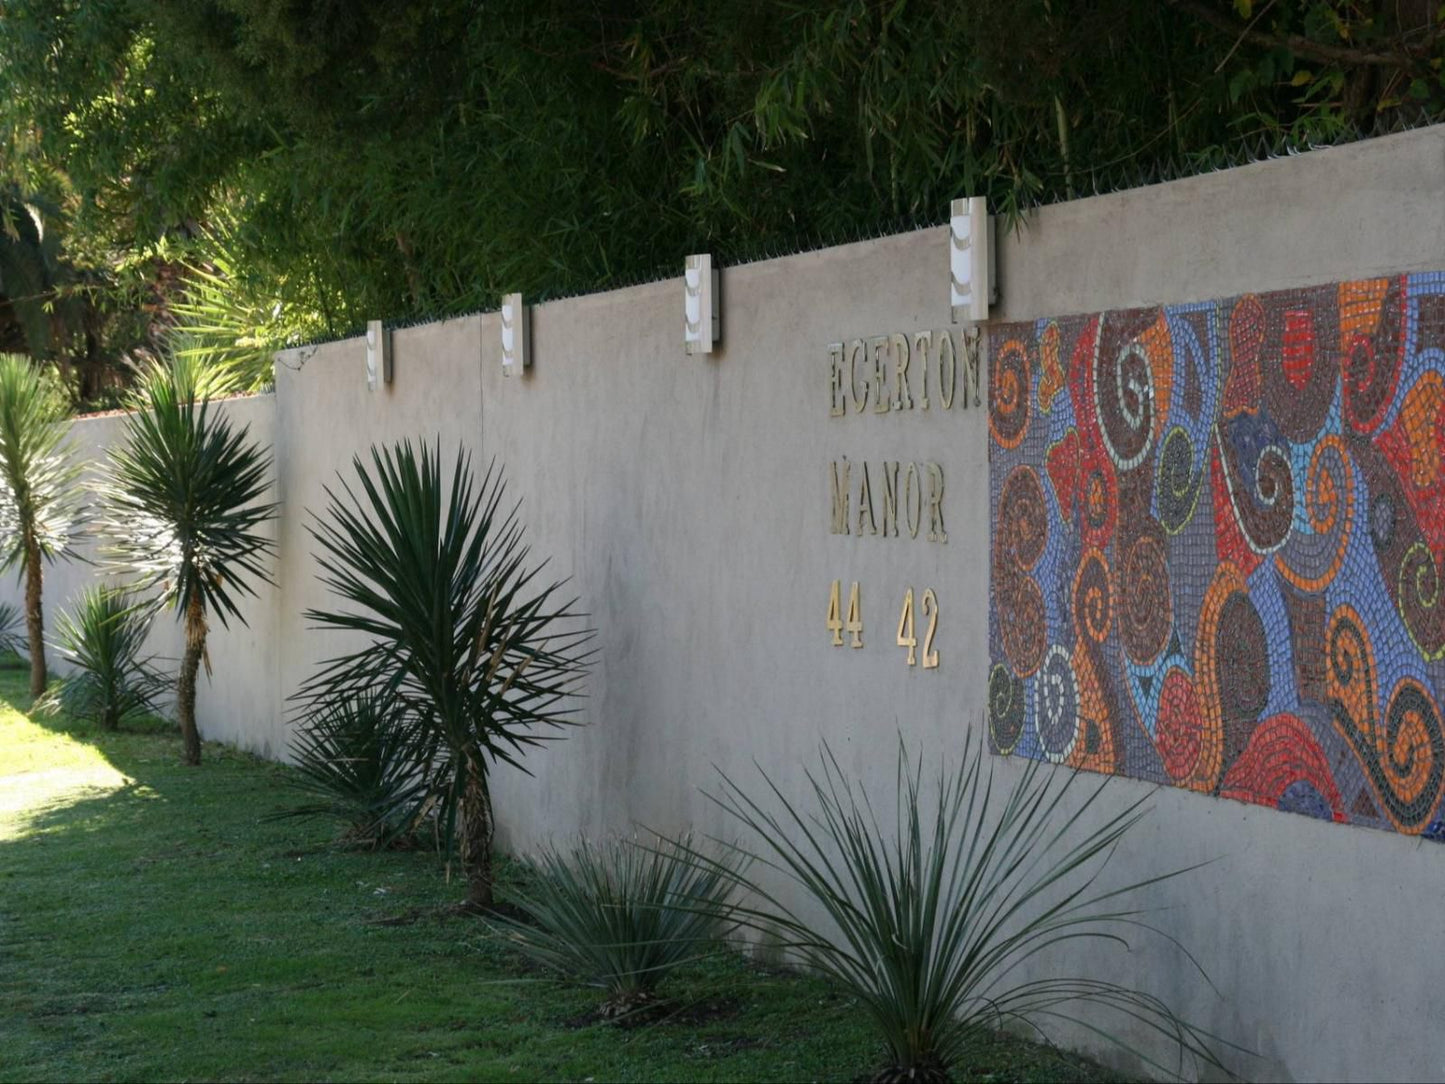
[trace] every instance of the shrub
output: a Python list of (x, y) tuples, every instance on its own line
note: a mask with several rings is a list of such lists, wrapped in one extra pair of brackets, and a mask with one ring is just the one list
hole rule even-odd
[[(1101, 1006), (1176, 1042), (1181, 1065), (1165, 1066), (1137, 1049), (1132, 1052), (1163, 1073), (1178, 1074), (1186, 1055), (1221, 1069), (1213, 1037), (1179, 1018), (1161, 1000), (1096, 977), (1054, 977), (1023, 981), (1015, 970), (1026, 960), (1049, 947), (1080, 938), (1128, 946), (1127, 935), (1153, 930), (1127, 901), (1148, 886), (1185, 870), (1105, 890), (1095, 886), (1102, 867), (1132, 827), (1146, 814), (1142, 798), (1111, 814), (1098, 802), (1107, 780), (1086, 792), (1076, 806), (1066, 802), (1080, 778), (1030, 760), (1012, 789), (997, 788), (981, 747), (967, 744), (960, 768), (940, 768), (933, 794), (924, 795), (921, 758), (911, 765), (900, 740), (897, 768), (896, 833), (884, 834), (865, 791), (852, 787), (825, 744), (819, 773), (807, 772), (815, 809), (805, 813), (762, 771), (772, 801), (756, 799), (726, 775), (713, 801), (758, 839), (757, 849), (738, 852), (788, 877), (832, 923), (831, 934), (772, 889), (753, 883), (757, 905), (735, 909), (739, 923), (778, 937), (783, 948), (836, 983), (863, 1006), (887, 1047), (892, 1064), (881, 1079), (945, 1080), (974, 1028), (1021, 1025), (1039, 1032), (1047, 1021), (1069, 1020), (1123, 1046), (1118, 1034), (1076, 1014), (1081, 1005)], [(698, 866), (737, 881), (732, 868), (683, 845)]]
[(71, 611), (60, 613), (56, 629), (59, 653), (73, 668), (53, 685), (35, 706), (50, 713), (62, 711), (78, 719), (94, 722), (106, 730), (116, 730), (127, 718), (154, 712), (167, 680), (152, 664), (153, 656), (141, 657), (150, 624), (150, 610), (138, 604), (127, 590), (93, 585), (82, 592)]
[(525, 915), (525, 920), (494, 919), (513, 947), (549, 970), (607, 991), (600, 1015), (621, 1019), (653, 1002), (658, 984), (677, 966), (716, 950), (731, 927), (729, 898), (737, 881), (738, 860), (727, 855), (706, 868), (690, 861), (691, 841), (646, 847), (634, 841), (617, 840), (595, 845), (583, 841), (566, 853), (547, 847), (536, 860), (521, 859), (523, 889), (507, 892), (507, 899)]
[(382, 848), (409, 838), (427, 811), (431, 782), (426, 773), (418, 771), (413, 754), (420, 740), (415, 726), (397, 712), (394, 700), (383, 693), (364, 693), (319, 706), (301, 725), (291, 744), (297, 771), (289, 781), (314, 800), (280, 814), (285, 817), (319, 817), (337, 820), (345, 824), (344, 841), (372, 848)]
[(27, 652), (26, 639), (22, 628), (24, 616), (19, 607), (7, 602), (0, 602), (0, 654), (14, 653), (23, 659)]
[(371, 451), (371, 470), (357, 456), (353, 461), (357, 490), (343, 480), (338, 491), (328, 490), (329, 506), (310, 526), (322, 579), (343, 605), (332, 610), (308, 610), (305, 616), (317, 626), (355, 634), (365, 646), (327, 661), (296, 695), (304, 711), (369, 690), (385, 690), (419, 737), (412, 752), (416, 768), (435, 780), (445, 843), (456, 845), (467, 881), (467, 907), (477, 911), (491, 907), (493, 890), (490, 768), (497, 760), (521, 767), (524, 751), (559, 735), (547, 732), (576, 723), (580, 684), (589, 664), (591, 634), (571, 600), (562, 600), (562, 584), (541, 579), (542, 563), (532, 563), (515, 504), (507, 501), (501, 469), (490, 467), (477, 485), (468, 454), (459, 450), (449, 478), (444, 478), (439, 448), (407, 442)]

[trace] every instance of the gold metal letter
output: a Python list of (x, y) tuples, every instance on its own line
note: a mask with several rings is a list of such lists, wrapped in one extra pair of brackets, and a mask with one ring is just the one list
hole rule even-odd
[(874, 397), (874, 413), (884, 413), (889, 411), (890, 403), (887, 390), (886, 358), (888, 342), (887, 337), (879, 336), (870, 340), (869, 345), (872, 376), (871, 381)]
[[(964, 373), (964, 407), (978, 407), (982, 404), (980, 389), (980, 373), (981, 365), (980, 332), (977, 327), (963, 329)], [(969, 393), (970, 387), (972, 391), (971, 403)]]
[(917, 403), (918, 409), (928, 410), (930, 405), (928, 394), (928, 373), (935, 343), (932, 331), (920, 331), (914, 335), (913, 352), (918, 363), (918, 368), (922, 376), (922, 393)]
[(917, 537), (922, 517), (922, 484), (916, 464), (909, 461), (905, 476), (904, 501), (906, 521), (911, 538)]
[(929, 509), (929, 525), (928, 540), (943, 543), (947, 543), (947, 536), (944, 526), (943, 516), (941, 507), (944, 493), (944, 477), (941, 465), (935, 462), (927, 462), (926, 467), (929, 483), (928, 505)]
[(864, 527), (865, 517), (867, 522), (867, 533), (876, 535), (878, 532), (872, 503), (870, 479), (867, 463), (864, 461), (860, 486), (856, 533), (860, 536), (865, 533)]
[(889, 337), (890, 349), (893, 356), (894, 372), (894, 392), (893, 409), (898, 410), (907, 410), (913, 407), (908, 381), (910, 358), (909, 338), (901, 333), (895, 333)]
[(831, 468), (832, 518), (830, 534), (849, 534), (848, 522), (850, 487), (850, 464), (845, 457), (841, 462), (841, 476), (839, 468), (839, 461), (834, 461), (830, 464)]
[(943, 339), (938, 348), (939, 392), (942, 408), (947, 410), (952, 408), (956, 387), (956, 379), (957, 361), (953, 335), (947, 328), (942, 331)]
[(857, 371), (859, 358), (865, 358), (865, 345), (861, 339), (855, 339), (848, 344), (849, 384), (849, 391), (854, 411), (858, 413), (863, 412), (867, 404), (869, 387), (866, 381), (862, 384), (862, 391), (860, 395)]
[(885, 462), (883, 464), (883, 519), (881, 533), (884, 537), (898, 537), (898, 476), (899, 466), (898, 462)]
[(844, 347), (842, 342), (835, 342), (828, 345), (830, 361), (830, 416), (835, 417), (843, 416), (846, 411), (846, 403), (843, 393), (843, 373)]

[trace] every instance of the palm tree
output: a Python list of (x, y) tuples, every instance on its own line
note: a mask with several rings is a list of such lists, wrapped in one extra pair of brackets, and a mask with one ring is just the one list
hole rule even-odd
[(111, 569), (135, 576), (138, 591), (158, 590), (157, 605), (175, 610), (183, 621), (185, 640), (176, 693), (186, 764), (200, 764), (201, 746), (195, 719), (196, 679), (203, 658), (211, 672), (205, 644), (210, 618), (242, 620), (237, 599), (255, 593), (251, 581), (271, 581), (263, 560), (274, 550), (274, 542), (262, 532), (263, 525), (275, 516), (276, 505), (264, 502), (268, 450), (249, 439), (248, 426), (238, 430), (212, 407), (212, 398), (228, 389), (222, 377), (201, 358), (177, 359), (155, 364), (142, 380), (134, 412), (127, 417), (123, 441), (111, 452), (108, 474), (99, 487), (104, 501), (102, 529), (109, 539), (105, 552)]
[(519, 767), (523, 750), (559, 735), (540, 732), (576, 723), (578, 685), (588, 665), (592, 630), (583, 627), (574, 600), (559, 601), (560, 582), (539, 581), (542, 565), (531, 565), (515, 503), (504, 507), (505, 486), (500, 469), (491, 467), (476, 486), (468, 454), (459, 450), (449, 485), (443, 483), (439, 447), (415, 449), (410, 441), (385, 449), (372, 448), (370, 474), (359, 457), (353, 460), (359, 492), (343, 479), (339, 491), (328, 490), (329, 508), (308, 528), (318, 544), (322, 580), (346, 604), (344, 609), (306, 612), (317, 625), (365, 635), (367, 645), (327, 661), (296, 695), (306, 711), (375, 691), (394, 698), (397, 726), (420, 724), (414, 763), (436, 786), (448, 839), (455, 837), (468, 885), (467, 906), (475, 911), (492, 905), (491, 851), (493, 827), (489, 769), (497, 760)]
[(37, 368), (24, 356), (0, 353), (0, 488), (0, 566), (21, 568), (25, 583), (25, 613), (31, 669), (30, 693), (35, 698), (43, 694), (47, 683), (42, 602), (43, 560), (53, 560), (66, 549), (78, 509), (78, 466), (64, 441), (69, 428), (65, 423), (66, 406), (58, 393), (43, 382)]

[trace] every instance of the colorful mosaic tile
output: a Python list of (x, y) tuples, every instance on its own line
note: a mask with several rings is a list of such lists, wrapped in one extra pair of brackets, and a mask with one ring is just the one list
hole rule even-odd
[(1326, 819), (1442, 838), (1445, 743), (1441, 713), (1445, 658), (1445, 271), (1196, 303), (1002, 326), (991, 331), (989, 394), (992, 519), (989, 726), (994, 751), (1160, 782)]

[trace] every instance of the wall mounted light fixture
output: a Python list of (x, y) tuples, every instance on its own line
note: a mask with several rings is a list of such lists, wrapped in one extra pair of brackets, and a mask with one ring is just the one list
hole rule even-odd
[(503, 296), (501, 310), (502, 363), (504, 375), (511, 376), (531, 366), (530, 341), (530, 306), (524, 305), (521, 293), (514, 293)]
[(714, 269), (711, 254), (694, 254), (686, 257), (684, 280), (684, 341), (687, 354), (710, 354), (720, 337), (720, 278), (718, 270)]
[(953, 200), (951, 204), (949, 249), (951, 312), (953, 321), (981, 322), (987, 320), (990, 302), (996, 299), (997, 291), (994, 280), (993, 241), (986, 201), (982, 196)]
[(391, 330), (383, 326), (383, 321), (368, 321), (366, 333), (366, 361), (368, 389), (375, 392), (383, 383), (391, 384), (393, 380), (393, 360), (391, 346)]

